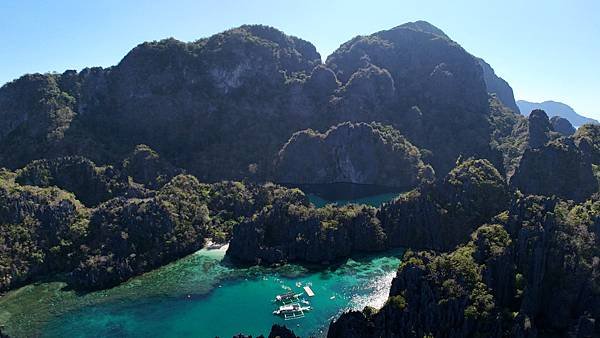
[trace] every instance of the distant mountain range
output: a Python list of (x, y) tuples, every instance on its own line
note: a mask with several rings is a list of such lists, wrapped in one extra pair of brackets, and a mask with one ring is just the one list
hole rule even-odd
[(542, 109), (550, 116), (559, 116), (567, 119), (576, 127), (589, 123), (596, 124), (600, 123), (597, 120), (585, 117), (577, 113), (573, 108), (566, 104), (559, 102), (551, 101), (547, 101), (539, 103), (531, 102), (523, 100), (517, 100), (517, 104), (522, 114), (528, 116), (531, 111), (537, 109)]

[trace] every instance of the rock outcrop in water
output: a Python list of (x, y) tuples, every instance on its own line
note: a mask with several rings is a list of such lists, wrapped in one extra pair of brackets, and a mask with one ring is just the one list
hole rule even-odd
[(285, 326), (275, 325), (273, 325), (269, 334), (268, 338), (299, 338), (299, 337), (295, 335), (292, 331)]
[[(271, 329), (269, 334), (267, 338), (299, 338), (301, 337), (295, 335), (292, 330), (288, 329), (285, 325), (283, 326), (279, 326), (281, 325), (274, 324)], [(232, 337), (233, 338), (252, 338), (252, 336), (248, 336), (243, 334), (239, 334)], [(257, 338), (264, 338), (263, 334), (256, 337)]]
[(374, 184), (384, 186), (391, 186), (403, 189), (412, 189), (426, 180), (432, 181), (434, 178), (433, 169), (423, 164), (419, 150), (409, 142), (396, 130), (390, 127), (377, 124), (355, 123), (348, 122), (333, 127), (323, 134), (308, 130), (295, 133), (279, 152), (276, 180), (280, 182), (292, 182), (298, 184), (319, 184), (333, 182), (346, 182), (362, 184)]

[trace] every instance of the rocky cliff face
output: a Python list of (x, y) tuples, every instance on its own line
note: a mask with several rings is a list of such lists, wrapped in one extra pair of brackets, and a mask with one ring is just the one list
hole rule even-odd
[(395, 129), (377, 124), (355, 123), (345, 123), (333, 127), (323, 134), (308, 130), (296, 133), (292, 137), (279, 152), (276, 179), (280, 182), (289, 182), (307, 184), (314, 184), (334, 182), (346, 182), (362, 184), (373, 184), (398, 187), (404, 189), (412, 189), (424, 181), (434, 179), (433, 169), (422, 162), (420, 151), (409, 142)]
[[(70, 287), (87, 290), (101, 289), (114, 286), (132, 277), (186, 255), (202, 247), (206, 238), (219, 242), (228, 241), (234, 226), (275, 203), (290, 204), (308, 203), (304, 194), (298, 190), (286, 189), (272, 184), (260, 185), (248, 185), (238, 182), (224, 182), (204, 185), (191, 175), (178, 175), (156, 190), (144, 188), (130, 177), (123, 181), (112, 167), (99, 167), (92, 161), (78, 156), (52, 160), (36, 161), (15, 173), (2, 169), (0, 175), (0, 292), (7, 290), (52, 274), (60, 273), (68, 275)], [(140, 173), (164, 172), (151, 165)], [(134, 177), (150, 178), (149, 182), (159, 182), (162, 175), (154, 177), (143, 175)], [(78, 201), (79, 196), (89, 202), (89, 208)], [(132, 187), (137, 187), (140, 194), (131, 194)], [(151, 155), (147, 148), (136, 151)], [(121, 170), (125, 172), (132, 167), (125, 165)], [(150, 163), (156, 164), (155, 157), (151, 156)], [(62, 189), (73, 190), (74, 194)]]
[(589, 157), (593, 164), (597, 165), (600, 164), (600, 125), (587, 124), (577, 129), (576, 133), (573, 136), (575, 143), (585, 156)]
[(589, 197), (598, 190), (598, 184), (592, 170), (592, 165), (588, 157), (576, 147), (575, 143), (570, 139), (561, 138), (538, 148), (526, 150), (514, 175), (510, 181), (512, 186), (527, 194), (535, 194), (551, 196), (555, 195), (567, 199), (582, 201)]
[(521, 112), (515, 101), (513, 90), (507, 82), (502, 78), (497, 76), (493, 68), (486, 62), (482, 59), (479, 58), (478, 60), (482, 68), (483, 72), (484, 79), (488, 92), (496, 95), (500, 102), (517, 114)]
[(405, 247), (447, 250), (468, 240), (474, 224), (480, 224), (489, 220), (508, 206), (509, 198), (506, 184), (499, 172), (487, 160), (468, 160), (461, 163), (447, 175), (443, 182), (432, 184), (402, 195), (379, 210), (365, 206), (352, 205), (340, 207), (332, 206), (316, 209), (305, 200), (276, 202), (271, 209), (264, 210), (247, 222), (242, 223), (234, 229), (227, 255), (235, 260), (255, 264), (270, 264), (294, 261), (316, 263), (330, 262), (348, 257), (355, 252), (379, 251), (391, 247)]
[(528, 119), (528, 146), (531, 148), (539, 148), (543, 146), (552, 139), (556, 138), (557, 135), (553, 133), (552, 126), (548, 117), (544, 110), (534, 110), (529, 114)]
[[(146, 144), (155, 149), (177, 166), (183, 167), (202, 178), (244, 177), (251, 176), (247, 166), (267, 163), (293, 131), (307, 128), (315, 103), (306, 98), (310, 85), (304, 86), (304, 80), (320, 62), (320, 57), (313, 46), (302, 40), (287, 36), (272, 28), (261, 26), (245, 26), (191, 43), (183, 43), (172, 39), (142, 44), (135, 48), (114, 68), (85, 70), (80, 73), (68, 72), (62, 75), (38, 75), (25, 77), (7, 85), (0, 92), (0, 112), (5, 117), (0, 142), (6, 148), (1, 163), (12, 168), (20, 167), (32, 159), (62, 155), (83, 155), (102, 163), (119, 161), (137, 144)], [(25, 141), (26, 136), (28, 141), (20, 147), (14, 147), (16, 140)], [(320, 82), (316, 79), (310, 83), (318, 86)]]
[(511, 262), (511, 240), (501, 225), (487, 225), (480, 228), (474, 233), (471, 242), (447, 254), (437, 255), (429, 252), (407, 253), (392, 285), (387, 303), (380, 310), (368, 309), (364, 311), (345, 314), (337, 321), (333, 322), (329, 328), (328, 337), (421, 337), (429, 335), (437, 337), (464, 337), (473, 336), (502, 337), (504, 329), (498, 319), (501, 315), (496, 304), (493, 290), (484, 281), (496, 273), (507, 273), (514, 275), (509, 263)]
[(30, 281), (35, 277), (58, 271), (67, 271), (75, 266), (78, 259), (78, 249), (87, 230), (89, 211), (69, 193), (54, 187), (44, 188), (21, 186), (14, 182), (14, 174), (3, 170), (0, 174), (0, 240), (0, 285), (0, 292)]
[(568, 120), (564, 118), (557, 116), (553, 116), (550, 120), (551, 125), (553, 130), (563, 136), (572, 136), (576, 131), (576, 130)]
[(144, 43), (130, 51), (119, 64), (108, 69), (92, 68), (80, 72), (68, 71), (60, 75), (27, 75), (0, 88), (0, 164), (15, 170), (35, 159), (83, 155), (99, 164), (116, 166), (136, 145), (145, 144), (161, 154), (164, 160), (206, 181), (229, 179), (273, 180), (272, 163), (285, 143), (296, 132), (310, 128), (324, 131), (343, 122), (379, 122), (397, 128), (409, 142), (428, 153), (426, 161), (442, 176), (451, 169), (459, 155), (486, 158), (499, 165), (499, 153), (491, 147), (487, 90), (478, 61), (438, 29), (425, 22), (416, 22), (355, 39), (344, 44), (322, 65), (319, 55), (310, 43), (265, 26), (242, 26), (195, 42), (185, 43), (173, 39)]
[(182, 171), (162, 159), (155, 151), (144, 145), (137, 145), (134, 150), (123, 162), (116, 165), (97, 166), (89, 159), (79, 156), (60, 157), (52, 159), (37, 160), (16, 171), (16, 182), (23, 185), (30, 185), (42, 187), (55, 186), (75, 194), (78, 199), (88, 206), (95, 206), (117, 196), (144, 198), (152, 194), (151, 190), (159, 189), (161, 187)]
[(166, 263), (176, 257), (182, 257), (201, 248), (207, 233), (209, 212), (202, 197), (204, 187), (195, 178), (178, 176), (151, 198), (143, 199), (133, 199), (115, 198), (103, 204), (91, 213), (86, 244), (87, 256), (72, 273), (72, 285), (82, 289), (111, 287), (143, 272)]
[(49, 160), (35, 160), (23, 168), (17, 171), (16, 182), (23, 185), (29, 185), (43, 187), (55, 186), (75, 194), (78, 199), (88, 206), (95, 206), (116, 196), (145, 197), (149, 192), (141, 186), (128, 181), (127, 176), (123, 176), (119, 171), (111, 166), (97, 167), (91, 160), (77, 156), (73, 157), (62, 157)]
[(384, 205), (378, 215), (391, 246), (425, 249), (448, 250), (467, 240), (469, 235), (473, 230), (473, 224), (480, 224), (489, 220), (507, 207), (509, 200), (508, 188), (503, 178), (495, 168), (486, 160), (467, 160), (457, 165), (445, 178), (442, 182), (426, 186), (402, 195), (392, 202)]
[(474, 232), (469, 242), (448, 253), (407, 252), (392, 285), (388, 301), (381, 309), (366, 308), (362, 311), (355, 311), (344, 314), (330, 325), (328, 337), (420, 337), (424, 336), (451, 337), (484, 336), (489, 337), (552, 337), (556, 336), (595, 337), (600, 333), (598, 325), (600, 298), (597, 287), (599, 279), (597, 260), (599, 256), (597, 238), (591, 233), (597, 230), (597, 212), (595, 200), (576, 205), (551, 198), (535, 196), (516, 196), (508, 210), (496, 218), (499, 224), (483, 225)]
[(241, 224), (234, 229), (227, 255), (237, 261), (256, 264), (275, 264), (289, 262), (304, 262), (325, 264), (349, 257), (354, 252), (379, 251), (386, 248), (386, 237), (376, 216), (376, 210), (372, 207), (352, 205), (337, 208), (330, 206), (317, 209), (304, 202), (299, 204), (281, 203), (274, 204), (270, 210), (265, 210), (249, 221)]
[[(356, 102), (357, 95), (351, 95), (351, 107), (370, 107), (361, 112), (354, 109), (356, 120), (370, 122), (374, 113), (386, 119), (379, 120), (394, 126), (415, 145), (433, 151), (431, 162), (436, 172), (444, 176), (453, 166), (458, 154), (495, 159), (497, 155), (490, 149), (490, 125), (487, 118), (488, 98), (481, 68), (476, 59), (436, 28), (426, 23), (420, 22), (407, 24), (366, 36), (359, 36), (345, 43), (327, 59), (326, 65), (332, 69), (345, 87), (352, 87), (360, 74), (362, 83), (371, 78), (386, 89), (378, 91), (385, 96), (377, 100), (377, 105), (368, 105), (367, 101)], [(371, 74), (377, 70), (379, 76), (366, 76), (361, 74)], [(344, 101), (344, 97), (340, 97), (340, 106)]]

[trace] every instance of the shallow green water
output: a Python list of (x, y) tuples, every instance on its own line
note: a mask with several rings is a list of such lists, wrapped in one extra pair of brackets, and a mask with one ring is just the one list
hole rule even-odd
[[(350, 308), (361, 309), (366, 305), (381, 306), (387, 297), (390, 284), (399, 263), (400, 251), (389, 253), (385, 256), (353, 258), (335, 269), (315, 271), (295, 265), (274, 269), (257, 267), (241, 269), (231, 268), (222, 263), (223, 251), (201, 251), (197, 253), (110, 290), (78, 296), (71, 291), (62, 291), (63, 283), (47, 283), (23, 288), (0, 298), (0, 323), (6, 324), (6, 331), (16, 336), (75, 337), (229, 337), (242, 331), (251, 335), (266, 334), (273, 323), (283, 323), (292, 328), (303, 337), (321, 335), (331, 319)], [(301, 319), (286, 321), (271, 314), (276, 306), (271, 302), (275, 295), (290, 289), (301, 292), (300, 286), (310, 284), (316, 295), (309, 299), (314, 309)]]

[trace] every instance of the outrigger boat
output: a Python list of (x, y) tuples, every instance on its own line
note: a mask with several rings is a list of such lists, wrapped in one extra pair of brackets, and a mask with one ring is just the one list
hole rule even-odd
[(309, 306), (302, 306), (298, 303), (289, 304), (280, 306), (277, 310), (273, 311), (273, 314), (276, 315), (283, 316), (285, 320), (300, 318), (304, 317), (304, 312), (313, 309)]
[(293, 292), (288, 292), (288, 293), (277, 295), (275, 298), (275, 302), (281, 302), (285, 304), (286, 303), (296, 301), (302, 294), (303, 293), (296, 294)]

